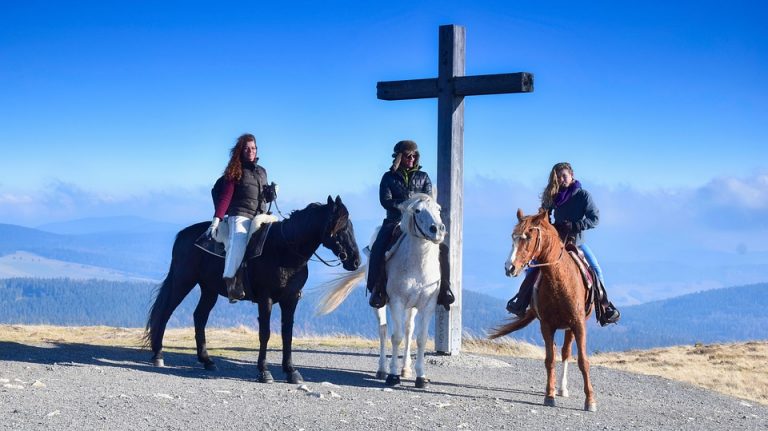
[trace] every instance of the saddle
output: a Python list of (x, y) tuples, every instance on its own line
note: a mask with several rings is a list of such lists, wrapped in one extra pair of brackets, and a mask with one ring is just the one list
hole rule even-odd
[[(249, 246), (247, 250), (248, 259), (252, 259), (260, 256), (263, 251), (263, 247), (272, 224), (277, 221), (277, 217), (270, 214), (259, 214), (254, 218), (249, 230), (247, 242)], [(200, 235), (195, 242), (195, 246), (209, 253), (221, 258), (225, 258), (229, 239), (229, 228), (228, 217), (221, 221), (214, 238), (209, 237), (204, 233)], [(256, 238), (254, 244), (250, 246), (251, 239), (255, 234)]]
[(580, 271), (585, 288), (587, 293), (585, 303), (585, 313), (589, 313), (591, 307), (595, 296), (595, 285), (598, 280), (598, 278), (590, 266), (583, 253), (574, 243), (569, 242), (565, 244), (565, 249), (577, 265)]

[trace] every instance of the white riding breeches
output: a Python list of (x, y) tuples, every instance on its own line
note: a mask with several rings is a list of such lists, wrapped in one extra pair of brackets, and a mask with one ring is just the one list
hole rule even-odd
[(223, 273), (223, 277), (231, 278), (235, 276), (237, 270), (242, 262), (247, 244), (252, 219), (242, 216), (228, 216), (229, 228), (229, 233), (228, 244), (225, 244), (226, 248), (225, 264)]

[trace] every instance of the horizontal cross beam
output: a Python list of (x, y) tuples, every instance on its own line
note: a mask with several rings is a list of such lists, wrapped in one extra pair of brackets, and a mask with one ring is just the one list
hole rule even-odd
[[(448, 90), (455, 96), (464, 96), (494, 94), (523, 93), (533, 92), (533, 74), (525, 72), (513, 73), (454, 77), (448, 81), (453, 88)], [(423, 79), (377, 82), (377, 98), (383, 100), (398, 100), (432, 98), (438, 97), (439, 91), (437, 78)]]

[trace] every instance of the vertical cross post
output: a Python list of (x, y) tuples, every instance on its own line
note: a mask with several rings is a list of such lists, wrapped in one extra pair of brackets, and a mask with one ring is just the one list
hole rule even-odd
[(462, 330), (462, 296), (463, 184), (463, 162), (464, 96), (533, 92), (533, 75), (525, 72), (485, 75), (465, 76), (465, 28), (457, 25), (444, 25), (439, 28), (439, 72), (437, 78), (377, 82), (377, 98), (385, 100), (400, 100), (430, 98), (438, 98), (437, 181), (437, 199), (442, 208), (441, 217), (446, 225), (450, 284), (456, 299), (448, 311), (438, 305), (436, 313), (435, 345), (437, 352), (455, 355), (460, 353)]
[(465, 76), (465, 28), (458, 26), (440, 26), (439, 33), (438, 107), (437, 153), (437, 200), (441, 207), (441, 217), (446, 225), (450, 284), (457, 299), (448, 311), (438, 305), (436, 311), (435, 338), (435, 347), (437, 352), (448, 354), (459, 354), (461, 346), (462, 326), (462, 241), (463, 211), (463, 162), (464, 96), (456, 95), (454, 91), (454, 77)]

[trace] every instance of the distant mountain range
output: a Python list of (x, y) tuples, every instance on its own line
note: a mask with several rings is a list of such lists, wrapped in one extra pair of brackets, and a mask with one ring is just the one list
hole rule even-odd
[[(641, 305), (621, 308), (622, 318), (619, 324), (601, 328), (591, 319), (589, 325), (588, 344), (590, 351), (617, 351), (685, 344), (758, 340), (768, 340), (768, 283), (707, 291)], [(152, 299), (155, 284), (90, 280), (15, 278), (0, 281), (0, 323), (71, 325), (101, 325), (143, 328)], [(314, 309), (320, 293), (311, 289), (307, 290), (300, 301), (295, 320), (296, 331), (301, 334), (345, 334), (378, 337), (373, 310), (368, 306), (364, 288), (360, 285), (336, 311), (326, 316), (314, 316)], [(503, 322), (509, 316), (504, 309), (504, 301), (466, 289), (464, 294), (462, 319), (465, 333), (483, 337), (489, 329)], [(209, 327), (228, 327), (242, 325), (257, 328), (257, 307), (251, 303), (229, 304), (225, 298), (220, 298), (209, 319)], [(169, 323), (171, 327), (193, 327), (192, 314), (199, 298), (199, 289), (194, 289), (174, 313)], [(522, 331), (512, 334), (514, 338), (542, 345), (538, 324), (534, 322)], [(276, 307), (272, 323), (273, 330), (280, 331), (279, 314)]]
[[(154, 286), (167, 273), (174, 237), (181, 226), (134, 217), (112, 217), (43, 225), (36, 229), (0, 223), (0, 323), (46, 323), (68, 325), (86, 325), (143, 326)], [(739, 287), (710, 290), (713, 286), (691, 283), (685, 274), (700, 271), (694, 267), (683, 269), (668, 262), (637, 269), (636, 265), (613, 266), (612, 278), (645, 280), (662, 289), (664, 280), (682, 286), (679, 290), (691, 294), (622, 308), (623, 317), (619, 325), (601, 328), (590, 322), (589, 346), (593, 350), (620, 350), (698, 342), (733, 341), (768, 338), (768, 297), (766, 284), (733, 283)], [(503, 300), (476, 291), (513, 294), (520, 281), (499, 277), (493, 278), (478, 269), (486, 266), (488, 251), (466, 248), (465, 253), (463, 325), (468, 333), (481, 336), (507, 318)], [(333, 270), (311, 261), (310, 275), (296, 319), (296, 330), (306, 333), (350, 333), (371, 337), (376, 336), (372, 315), (361, 286), (333, 315), (321, 317), (311, 315), (318, 295), (312, 288), (333, 276)], [(228, 305), (224, 299), (208, 321), (212, 326), (257, 325), (256, 307), (251, 304)], [(192, 326), (192, 313), (199, 295), (196, 288), (171, 318), (170, 326)], [(768, 279), (768, 264), (752, 261), (734, 269), (722, 280), (737, 279), (745, 272), (750, 280), (761, 274)], [(621, 306), (623, 294), (637, 298), (670, 297), (670, 292), (648, 292), (646, 285), (637, 285), (642, 292), (622, 291), (617, 285), (608, 286), (612, 299)], [(538, 325), (534, 323), (513, 337), (535, 343), (541, 343)], [(712, 268), (711, 273), (726, 272), (728, 267)], [(358, 233), (367, 235), (367, 226)]]

